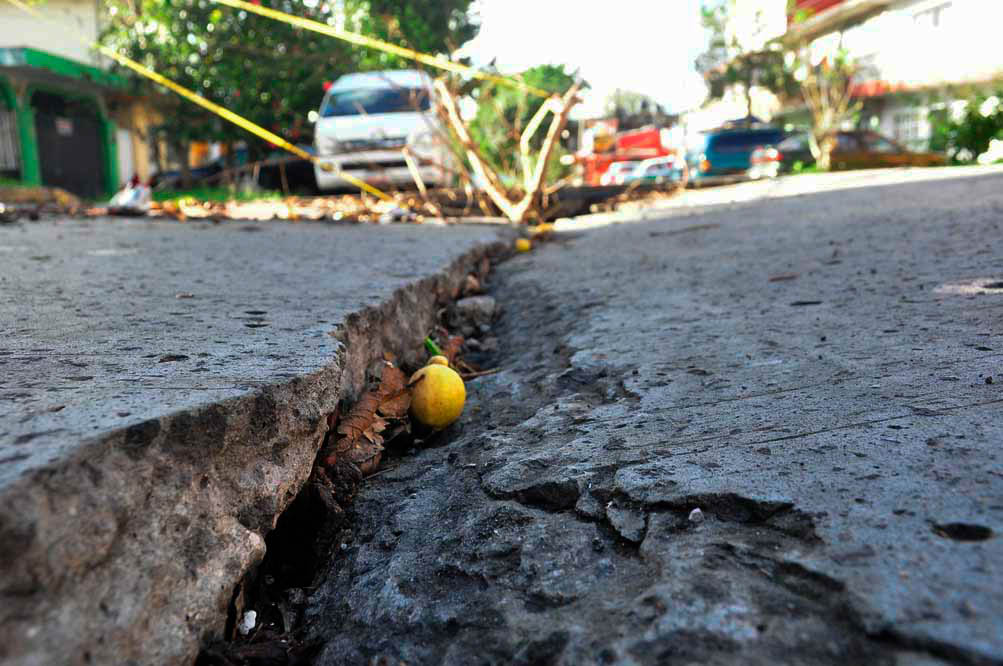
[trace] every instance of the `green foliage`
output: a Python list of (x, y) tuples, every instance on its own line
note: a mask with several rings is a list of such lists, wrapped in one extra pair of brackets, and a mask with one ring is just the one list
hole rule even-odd
[(994, 96), (995, 100), (983, 93), (975, 95), (968, 100), (964, 112), (957, 118), (952, 117), (948, 108), (930, 113), (931, 131), (929, 146), (932, 151), (946, 152), (953, 163), (958, 164), (974, 162), (978, 155), (986, 151), (992, 139), (1003, 139), (1003, 104), (998, 103), (1003, 96), (1003, 89)]
[[(103, 42), (182, 85), (294, 142), (308, 141), (312, 130), (306, 119), (308, 112), (318, 106), (324, 83), (348, 72), (411, 67), (413, 63), (272, 20), (215, 4), (207, 0), (107, 0)], [(289, 0), (265, 0), (262, 4), (298, 16), (368, 34), (409, 47), (440, 52), (475, 35), (477, 28), (465, 14), (471, 0), (434, 1), (345, 0), (335, 3), (306, 3)], [(165, 115), (161, 132), (178, 146), (192, 140), (248, 140), (255, 157), (267, 152), (269, 147), (234, 126), (145, 81), (137, 80), (136, 87), (155, 96), (157, 108)]]
[[(478, 146), (482, 156), (494, 166), (503, 180), (519, 182), (520, 167), (516, 161), (520, 152), (519, 144), (522, 131), (546, 100), (510, 86), (491, 84), (483, 84), (471, 92), (478, 103), (477, 113), (470, 123), (471, 136)], [(526, 70), (519, 77), (525, 84), (562, 95), (574, 84), (574, 76), (566, 72), (564, 66), (543, 65)], [(560, 164), (561, 151), (558, 147), (549, 165), (548, 180), (559, 178), (567, 168)], [(534, 151), (540, 150), (549, 122), (548, 118), (530, 141)]]
[(748, 49), (734, 38), (729, 40), (726, 35), (727, 17), (731, 7), (730, 2), (719, 0), (705, 0), (701, 6), (702, 23), (709, 36), (707, 50), (698, 56), (695, 63), (697, 70), (704, 75), (711, 99), (720, 99), (728, 89), (736, 85), (742, 85), (748, 98), (752, 86), (762, 87), (783, 98), (793, 97), (798, 91), (798, 85), (789, 66), (783, 49), (776, 44), (769, 44), (760, 49)]
[(361, 22), (362, 30), (383, 40), (402, 44), (419, 51), (433, 54), (452, 51), (476, 36), (479, 26), (474, 23), (469, 12), (470, 0), (369, 0), (369, 13)]
[(258, 191), (248, 192), (235, 187), (195, 187), (190, 189), (176, 190), (160, 190), (152, 192), (152, 200), (159, 202), (178, 202), (186, 200), (206, 202), (251, 201), (277, 199), (281, 199), (281, 193), (274, 191)]

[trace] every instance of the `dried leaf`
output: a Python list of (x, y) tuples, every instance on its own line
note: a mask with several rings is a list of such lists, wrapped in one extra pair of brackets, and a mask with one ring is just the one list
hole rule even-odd
[(384, 416), (391, 418), (404, 418), (410, 406), (411, 395), (406, 386), (406, 377), (400, 369), (392, 365), (387, 365), (383, 369), (379, 390), (380, 400), (378, 411)]
[(363, 434), (377, 418), (376, 413), (380, 399), (377, 391), (369, 391), (364, 393), (346, 416), (341, 419), (337, 432), (349, 439), (360, 439)]
[(461, 350), (464, 340), (463, 336), (456, 335), (448, 338), (442, 346), (442, 353), (450, 362), (452, 364)]
[(379, 445), (382, 445), (384, 439), (378, 434), (387, 428), (387, 422), (380, 418), (376, 418), (362, 434), (363, 437), (371, 443)]

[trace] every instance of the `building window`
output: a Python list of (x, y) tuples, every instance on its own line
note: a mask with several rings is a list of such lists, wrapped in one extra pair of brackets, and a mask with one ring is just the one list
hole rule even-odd
[(931, 28), (940, 28), (944, 23), (945, 19), (945, 15), (952, 6), (954, 2), (948, 1), (932, 6), (914, 14), (914, 21), (919, 26)]
[(910, 108), (897, 111), (892, 118), (893, 124), (892, 130), (893, 138), (900, 143), (914, 150), (923, 148), (929, 136), (928, 129), (928, 124), (922, 109)]

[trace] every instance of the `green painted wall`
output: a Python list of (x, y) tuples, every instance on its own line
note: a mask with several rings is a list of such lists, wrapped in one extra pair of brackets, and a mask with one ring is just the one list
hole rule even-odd
[(17, 94), (11, 81), (4, 77), (0, 76), (0, 98), (5, 106), (14, 112), (18, 133), (20, 160), (20, 179), (28, 185), (41, 185), (41, 177), (34, 123), (34, 115), (30, 107)]
[[(27, 182), (41, 185), (41, 173), (35, 135), (34, 113), (30, 105), (31, 96), (36, 92), (44, 92), (87, 103), (93, 106), (97, 113), (101, 131), (102, 154), (101, 158), (103, 194), (109, 198), (117, 191), (119, 184), (116, 127), (107, 114), (104, 107), (95, 96), (71, 91), (61, 87), (48, 84), (29, 84), (24, 95), (23, 106), (30, 118), (29, 125), (34, 152), (33, 165), (37, 180), (31, 181), (26, 177), (22, 178)], [(25, 173), (28, 172), (28, 159), (22, 155), (22, 160), (25, 166)], [(19, 121), (22, 137), (25, 131), (24, 127)]]

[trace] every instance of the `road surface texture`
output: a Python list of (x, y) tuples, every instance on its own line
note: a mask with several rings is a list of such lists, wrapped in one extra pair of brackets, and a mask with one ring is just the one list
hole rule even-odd
[(0, 528), (0, 661), (5, 664), (190, 663), (205, 636), (221, 630), (236, 581), (263, 555), (265, 534), (304, 482), (338, 400), (359, 392), (365, 366), (384, 351), (419, 350), (441, 304), (498, 234), (490, 228), (358, 227), (303, 223), (226, 224), (93, 220), (28, 223), (0, 227)]
[(754, 202), (866, 187), (924, 183), (927, 187), (936, 188), (940, 181), (979, 176), (987, 174), (1003, 174), (1003, 165), (966, 167), (873, 169), (782, 176), (778, 178), (743, 182), (725, 186), (690, 188), (672, 197), (654, 201), (626, 202), (617, 212), (583, 216), (561, 222), (559, 226), (570, 229), (607, 224), (612, 221), (632, 221), (640, 219), (662, 219), (670, 215), (687, 214), (698, 209), (741, 206)]
[(504, 311), (494, 330), (501, 340), (500, 373), (470, 381), (468, 408), (447, 444), (395, 459), (363, 488), (354, 505), (354, 525), (311, 596), (305, 613), (321, 665), (378, 664), (744, 664), (920, 665), (1003, 664), (1003, 290), (978, 288), (1003, 280), (998, 250), (1003, 234), (1003, 176), (847, 189), (571, 234), (498, 267), (492, 285)]

